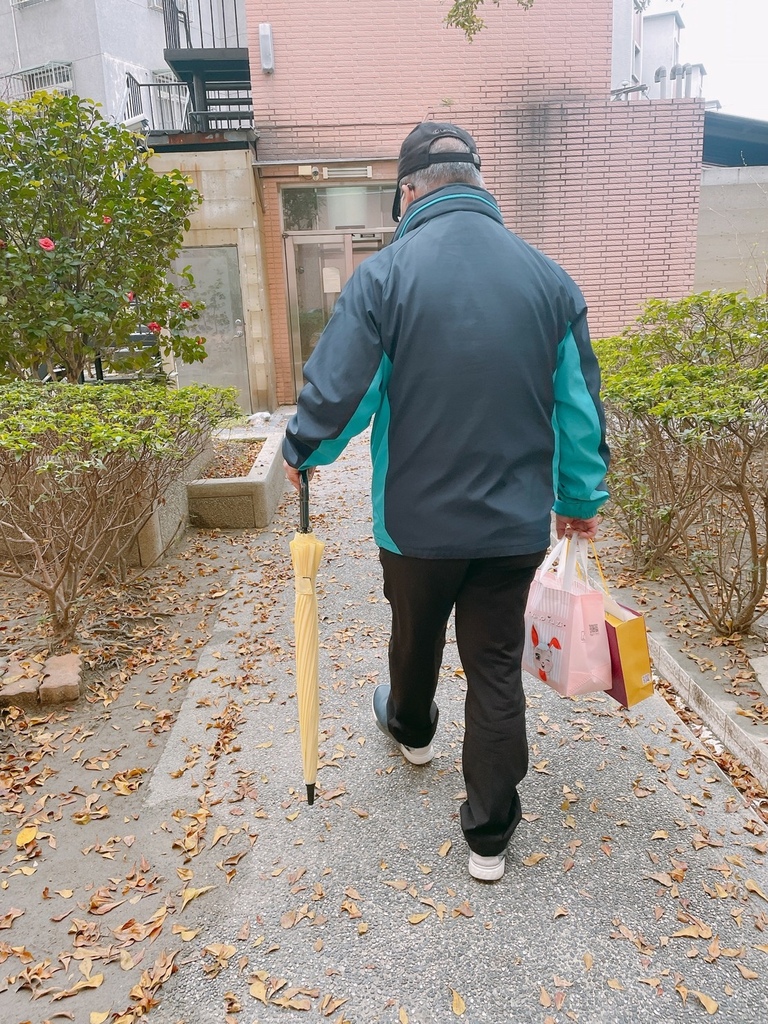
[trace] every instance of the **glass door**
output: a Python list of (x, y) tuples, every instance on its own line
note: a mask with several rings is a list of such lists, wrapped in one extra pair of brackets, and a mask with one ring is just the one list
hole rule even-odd
[(333, 312), (341, 290), (359, 263), (380, 249), (384, 243), (385, 232), (342, 232), (331, 234), (305, 234), (287, 235), (285, 241), (289, 307), (296, 389), (298, 394), (303, 381), (303, 368)]
[(307, 361), (332, 313), (339, 295), (350, 274), (351, 253), (347, 251), (352, 237), (345, 235), (318, 236), (310, 238), (287, 238), (286, 242), (291, 324), (294, 348), (294, 357), (300, 368)]

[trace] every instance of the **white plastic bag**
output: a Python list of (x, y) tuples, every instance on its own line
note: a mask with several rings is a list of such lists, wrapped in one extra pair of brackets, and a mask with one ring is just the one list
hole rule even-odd
[(537, 571), (530, 589), (525, 616), (526, 635), (522, 663), (523, 669), (565, 696), (609, 690), (612, 684), (611, 660), (605, 622), (603, 590), (591, 586), (588, 576), (588, 542), (580, 537), (569, 540), (564, 538), (552, 550)]

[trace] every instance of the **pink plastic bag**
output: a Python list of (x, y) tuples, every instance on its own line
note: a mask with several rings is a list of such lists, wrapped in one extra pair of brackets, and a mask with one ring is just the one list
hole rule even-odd
[(588, 542), (580, 539), (564, 539), (555, 546), (537, 571), (530, 589), (525, 616), (526, 635), (522, 663), (523, 669), (565, 696), (608, 690), (612, 684), (611, 660), (605, 622), (603, 590), (590, 586), (587, 571)]

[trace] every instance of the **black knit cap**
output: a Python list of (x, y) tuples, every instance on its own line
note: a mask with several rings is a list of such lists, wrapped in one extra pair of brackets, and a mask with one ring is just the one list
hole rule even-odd
[[(408, 175), (434, 164), (443, 163), (473, 163), (477, 169), (481, 163), (476, 144), (471, 135), (463, 129), (452, 124), (428, 121), (418, 124), (405, 139), (400, 150), (397, 174), (397, 184), (392, 211), (393, 219), (397, 222), (400, 218), (400, 184)], [(440, 138), (449, 137), (458, 139), (468, 146), (470, 152), (430, 152), (432, 144)]]

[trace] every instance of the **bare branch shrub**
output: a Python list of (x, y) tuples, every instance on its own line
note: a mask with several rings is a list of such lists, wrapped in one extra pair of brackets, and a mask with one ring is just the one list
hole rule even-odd
[(604, 390), (613, 456), (610, 478), (612, 501), (609, 511), (629, 540), (637, 568), (648, 571), (666, 566), (680, 578), (698, 608), (718, 633), (727, 635), (748, 630), (768, 609), (766, 598), (768, 549), (768, 301), (736, 293), (702, 293), (677, 302), (650, 302), (637, 323), (620, 337), (596, 343), (603, 370)]
[(232, 392), (196, 386), (173, 391), (161, 385), (107, 385), (96, 387), (24, 383), (0, 388), (0, 577), (21, 580), (46, 596), (54, 633), (60, 640), (71, 635), (83, 610), (84, 599), (104, 568), (121, 562), (169, 486), (204, 447), (214, 424), (236, 410)]

